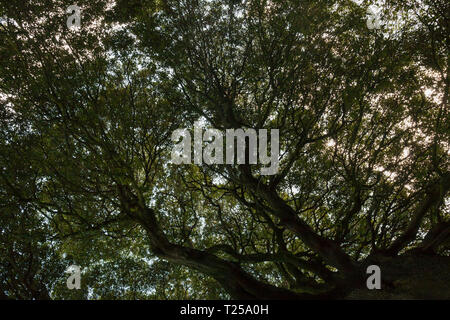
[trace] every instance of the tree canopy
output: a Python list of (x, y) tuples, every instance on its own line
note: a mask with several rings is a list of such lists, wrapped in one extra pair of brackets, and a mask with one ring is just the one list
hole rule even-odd
[[(450, 298), (449, 113), (449, 2), (444, 0), (380, 1), (381, 28), (370, 29), (367, 24), (369, 1), (291, 0), (110, 0), (76, 0), (82, 12), (80, 29), (67, 28), (67, 8), (73, 1), (49, 0), (41, 2), (0, 0), (0, 196), (0, 297), (18, 299), (296, 299), (372, 297)], [(280, 143), (279, 171), (274, 175), (260, 175), (260, 165), (175, 165), (171, 162), (172, 132), (179, 128), (192, 128), (200, 119), (205, 127), (223, 130), (232, 128), (279, 129)], [(383, 293), (369, 292), (366, 287), (366, 267), (375, 264), (382, 269)], [(66, 268), (74, 263), (83, 269), (80, 291), (66, 288)]]

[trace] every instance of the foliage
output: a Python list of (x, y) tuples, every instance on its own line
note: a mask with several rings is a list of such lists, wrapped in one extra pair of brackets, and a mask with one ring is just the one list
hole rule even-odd
[[(365, 284), (365, 266), (373, 260), (410, 254), (449, 256), (450, 217), (447, 194), (450, 187), (449, 158), (449, 38), (448, 1), (386, 1), (383, 5), (383, 20), (401, 16), (401, 29), (369, 30), (366, 24), (367, 1), (221, 0), (76, 1), (82, 9), (81, 30), (69, 30), (66, 25), (68, 1), (0, 1), (0, 15), (6, 18), (0, 26), (0, 296), (9, 299), (135, 299), (322, 298), (341, 297)], [(260, 176), (258, 165), (171, 165), (171, 133), (178, 128), (191, 128), (199, 118), (212, 128), (280, 128), (280, 171), (274, 176)], [(65, 269), (71, 264), (83, 266), (82, 290), (67, 290)]]

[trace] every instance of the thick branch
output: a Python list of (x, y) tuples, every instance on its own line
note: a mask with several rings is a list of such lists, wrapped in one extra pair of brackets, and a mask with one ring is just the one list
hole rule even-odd
[(402, 234), (396, 239), (386, 253), (390, 255), (396, 255), (402, 249), (408, 245), (415, 238), (418, 231), (421, 223), (425, 215), (429, 210), (433, 206), (438, 205), (444, 198), (450, 188), (450, 173), (444, 174), (439, 181), (429, 187), (422, 202), (417, 207), (409, 224)]
[(284, 226), (299, 237), (307, 246), (321, 256), (326, 262), (347, 274), (353, 274), (356, 270), (356, 266), (352, 260), (340, 247), (336, 242), (318, 235), (306, 222), (299, 218), (295, 211), (282, 199), (279, 196), (276, 191), (269, 188), (264, 184), (256, 180), (246, 169), (242, 170), (243, 182), (270, 204), (280, 219), (280, 224)]
[(222, 285), (233, 298), (240, 299), (315, 299), (323, 297), (309, 294), (298, 294), (283, 288), (279, 288), (257, 280), (244, 271), (235, 263), (221, 259), (211, 253), (171, 243), (166, 237), (158, 224), (154, 210), (140, 204), (137, 198), (128, 191), (126, 187), (120, 186), (119, 188), (122, 206), (123, 211), (142, 225), (149, 235), (152, 251), (158, 256), (171, 262), (183, 265), (199, 271), (212, 277)]

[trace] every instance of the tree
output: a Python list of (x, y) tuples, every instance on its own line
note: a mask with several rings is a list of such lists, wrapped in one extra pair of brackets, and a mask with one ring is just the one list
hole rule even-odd
[[(395, 1), (384, 3), (382, 19), (389, 22), (400, 16), (398, 28), (386, 22), (380, 30), (368, 30), (366, 23), (367, 2), (247, 0), (177, 1), (133, 1), (77, 1), (82, 10), (81, 30), (68, 30), (65, 1), (48, 1), (43, 4), (1, 1), (0, 90), (1, 116), (0, 188), (1, 226), (0, 292), (3, 298), (116, 298), (120, 299), (205, 298), (278, 299), (386, 298), (450, 298), (450, 275), (449, 156), (448, 72), (448, 3), (444, 1)], [(233, 128), (280, 129), (280, 157), (279, 173), (266, 176), (259, 174), (260, 165), (175, 165), (170, 162), (172, 132), (178, 128), (191, 128), (200, 119), (205, 126), (223, 130)], [(66, 290), (64, 268), (74, 263), (84, 268), (81, 291)], [(366, 287), (368, 265), (379, 265), (383, 289), (370, 291)]]

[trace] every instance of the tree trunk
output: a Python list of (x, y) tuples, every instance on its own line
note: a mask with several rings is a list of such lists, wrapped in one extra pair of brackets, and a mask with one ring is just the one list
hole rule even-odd
[(394, 257), (378, 256), (372, 257), (366, 261), (367, 265), (375, 264), (379, 266), (381, 270), (381, 289), (368, 290), (366, 287), (357, 289), (350, 292), (345, 298), (348, 299), (450, 299), (450, 257), (437, 256), (431, 255), (405, 255)]

